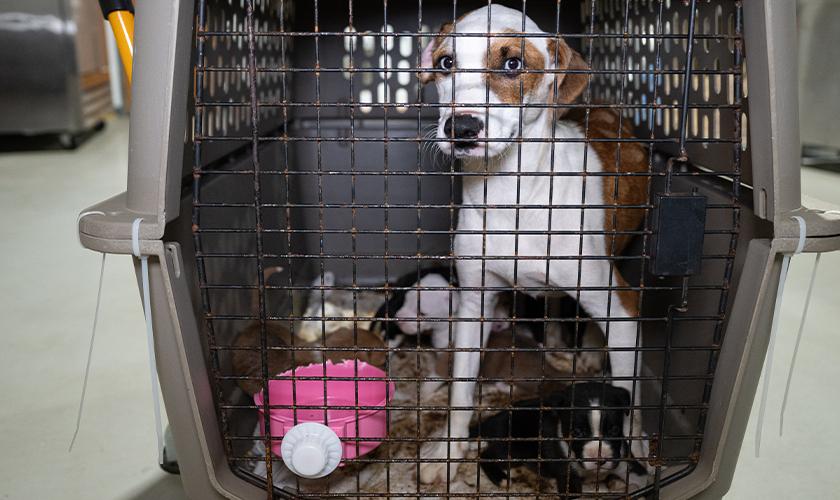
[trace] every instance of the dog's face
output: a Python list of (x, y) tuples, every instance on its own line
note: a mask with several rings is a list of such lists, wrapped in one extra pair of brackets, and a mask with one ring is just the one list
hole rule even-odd
[[(533, 21), (518, 11), (494, 4), (490, 11), (490, 27), (488, 31), (488, 7), (469, 12), (454, 24), (445, 25), (422, 54), (422, 68), (437, 70), (420, 75), (423, 82), (435, 81), (441, 103), (459, 106), (441, 108), (436, 138), (452, 140), (438, 143), (442, 152), (459, 157), (485, 157), (497, 157), (513, 143), (509, 140), (525, 135), (521, 131), (544, 116), (552, 116), (551, 109), (526, 106), (530, 104), (571, 103), (588, 85), (588, 74), (556, 72), (552, 70), (584, 70), (588, 68), (578, 53), (574, 51), (559, 37), (532, 36), (545, 34)], [(499, 34), (518, 34), (522, 36), (493, 36)], [(520, 109), (522, 113), (522, 130), (520, 130)], [(469, 36), (483, 33), (491, 36)], [(557, 110), (556, 117), (563, 111)]]
[(557, 405), (561, 407), (575, 406), (573, 410), (560, 410), (558, 416), (560, 423), (557, 430), (560, 437), (571, 438), (567, 445), (570, 452), (569, 457), (583, 459), (579, 466), (585, 471), (608, 470), (616, 468), (620, 462), (616, 459), (627, 458), (629, 447), (624, 437), (629, 424), (629, 410), (621, 409), (630, 407), (630, 393), (625, 389), (598, 383), (584, 383), (574, 385), (574, 402), (572, 406), (572, 390), (571, 386), (560, 393)]
[[(429, 287), (440, 288), (440, 290), (410, 290), (406, 292), (404, 304), (396, 313), (396, 317), (401, 319), (396, 324), (406, 334), (416, 333), (418, 327), (417, 319), (426, 317), (437, 318), (446, 318), (450, 316), (450, 296), (448, 280), (439, 274), (428, 274), (419, 281), (418, 285), (423, 288)], [(438, 327), (448, 328), (448, 323), (442, 322), (424, 322), (419, 323), (421, 332)], [(459, 296), (456, 292), (451, 295), (452, 303), (452, 310), (456, 311), (459, 304)], [(418, 294), (420, 294), (420, 307), (418, 311)]]

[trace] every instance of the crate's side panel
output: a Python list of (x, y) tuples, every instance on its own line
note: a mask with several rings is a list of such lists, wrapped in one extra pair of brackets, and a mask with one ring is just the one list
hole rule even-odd
[(754, 185), (756, 190), (755, 211), (762, 217), (777, 222), (777, 234), (780, 214), (797, 209), (801, 207), (799, 122), (798, 99), (797, 43), (795, 2), (780, 0), (747, 0), (743, 2), (744, 8), (744, 33), (748, 64), (747, 69), (750, 99), (750, 137), (754, 168)]
[[(199, 38), (204, 40), (201, 65), (196, 68), (196, 74), (201, 73), (201, 102), (192, 102), (188, 112), (190, 138), (196, 136), (195, 107), (201, 108), (200, 122), (201, 160), (203, 165), (208, 165), (239, 149), (249, 145), (252, 134), (248, 53), (248, 36), (243, 34), (218, 35), (218, 33), (247, 33), (247, 20), (246, 11), (239, 2), (229, 2), (225, 0), (211, 0), (204, 3), (204, 22)], [(258, 113), (258, 134), (263, 135), (283, 134), (293, 111), (276, 105), (289, 101), (287, 89), (292, 87), (297, 75), (286, 71), (291, 54), (297, 53), (297, 37), (257, 36), (255, 40), (254, 55), (259, 72), (256, 76), (257, 91), (255, 96), (260, 103), (270, 105), (261, 107)], [(276, 33), (288, 28), (294, 17), (294, 7), (291, 3), (281, 10), (281, 2), (265, 2), (257, 4), (254, 15), (259, 32)], [(191, 155), (186, 161), (184, 176), (192, 174), (193, 161)], [(218, 137), (237, 138), (241, 140), (213, 140)], [(215, 33), (209, 36), (202, 36), (203, 33)]]
[[(191, 311), (188, 275), (184, 270), (185, 263), (178, 244), (163, 244), (163, 254), (150, 258), (149, 268), (151, 304), (157, 366), (165, 406), (178, 454), (182, 481), (187, 494), (193, 499), (260, 498), (265, 492), (234, 477), (225, 460), (223, 444), (216, 419), (213, 393), (202, 354), (202, 339)], [(139, 261), (135, 259), (138, 283), (141, 279)]]
[[(698, 424), (706, 411), (702, 398), (708, 380), (710, 358), (722, 349), (721, 344), (715, 342), (715, 330), (727, 332), (731, 314), (735, 311), (748, 255), (747, 251), (735, 252), (734, 257), (727, 252), (733, 231), (732, 186), (689, 178), (679, 178), (673, 183), (676, 192), (690, 192), (696, 188), (699, 193), (708, 197), (709, 207), (707, 214), (701, 275), (691, 277), (687, 311), (677, 316), (672, 332), (671, 364), (668, 375), (671, 379), (666, 420), (666, 431), (661, 448), (664, 458), (691, 457), (699, 438), (704, 444), (702, 448), (705, 454), (706, 443), (715, 441)], [(662, 387), (665, 338), (668, 332), (666, 320), (667, 306), (680, 300), (679, 287), (682, 277), (658, 277), (646, 272), (644, 279), (648, 289), (643, 296), (643, 316), (647, 318), (664, 318), (659, 321), (649, 321), (645, 324), (643, 343), (648, 349), (644, 355), (643, 374), (656, 377), (642, 384), (643, 403), (658, 406)], [(750, 197), (745, 195), (739, 214), (738, 240), (741, 245), (748, 245), (753, 239), (772, 237), (772, 228), (769, 223), (760, 219), (748, 208)], [(723, 279), (728, 258), (733, 258), (731, 279)], [(659, 418), (646, 419), (647, 431), (653, 433)], [(653, 192), (659, 192), (662, 182), (653, 182)], [(726, 301), (720, 314), (722, 297)], [(670, 286), (672, 290), (656, 290)], [(711, 374), (717, 381), (717, 375), (713, 370)]]
[[(165, 222), (178, 216), (180, 201), (181, 175), (185, 138), (187, 101), (192, 89), (189, 85), (190, 55), (193, 39), (194, 3), (186, 1), (155, 0), (141, 3), (137, 6), (134, 36), (135, 45), (132, 96), (133, 102), (143, 104), (133, 107), (130, 120), (129, 159), (126, 204), (127, 211), (145, 216), (146, 220), (140, 235), (141, 239), (161, 239)], [(130, 239), (130, 233), (124, 237)]]
[(666, 498), (692, 498), (696, 500), (717, 500), (723, 498), (731, 484), (760, 376), (768, 344), (773, 314), (773, 307), (781, 269), (781, 258), (771, 248), (769, 240), (756, 239), (751, 242), (738, 293), (723, 344), (710, 405), (704, 449), (695, 471), (682, 481), (663, 489)]
[[(594, 9), (584, 5), (584, 14), (587, 18), (585, 29), (601, 36), (585, 42), (581, 53), (592, 65), (591, 93), (582, 97), (592, 103), (607, 102), (625, 105), (622, 115), (633, 123), (638, 138), (650, 137), (655, 149), (679, 156), (678, 134), (680, 126), (686, 64), (690, 64), (692, 72), (686, 124), (686, 153), (692, 163), (725, 174), (732, 174), (731, 151), (740, 127), (748, 121), (741, 107), (742, 93), (739, 89), (742, 68), (736, 64), (736, 52), (741, 42), (736, 19), (737, 11), (735, 2), (698, 2), (695, 17), (695, 40), (691, 61), (686, 61), (688, 29), (692, 12), (686, 2), (649, 2), (644, 6), (630, 11), (631, 15), (625, 20), (623, 3), (610, 10), (607, 3), (596, 2)], [(752, 171), (744, 168), (741, 173), (741, 182), (752, 185)], [(626, 30), (634, 37), (625, 41), (617, 36)], [(743, 139), (742, 148), (746, 154), (749, 142)]]

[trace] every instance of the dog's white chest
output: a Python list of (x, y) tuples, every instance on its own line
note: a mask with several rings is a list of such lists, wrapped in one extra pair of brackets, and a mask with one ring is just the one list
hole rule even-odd
[[(522, 153), (511, 151), (502, 164), (495, 164), (503, 174), (465, 177), (463, 189), (464, 208), (459, 212), (458, 233), (455, 239), (456, 254), (492, 257), (484, 262), (486, 270), (509, 281), (515, 275), (519, 286), (539, 286), (545, 284), (546, 256), (551, 257), (552, 272), (559, 278), (561, 274), (570, 279), (577, 274), (578, 261), (573, 258), (582, 254), (603, 254), (604, 237), (597, 233), (604, 228), (604, 211), (590, 208), (603, 204), (603, 186), (601, 176), (586, 176), (583, 172), (602, 172), (602, 165), (595, 152), (580, 142), (556, 142), (552, 151), (549, 142), (522, 145)], [(556, 137), (579, 139), (583, 136), (578, 128), (561, 123), (557, 126)]]
[[(487, 255), (513, 255), (515, 249), (519, 255), (545, 255), (550, 237), (552, 251), (573, 245), (577, 254), (581, 230), (595, 230), (603, 228), (603, 212), (582, 207), (603, 204), (603, 185), (599, 177), (581, 175), (585, 172), (599, 172), (603, 169), (597, 156), (590, 148), (585, 156), (582, 143), (555, 143), (553, 155), (548, 144), (524, 148), (520, 156), (516, 151), (509, 152), (502, 175), (477, 176), (465, 178), (463, 194), (465, 208), (459, 214), (459, 229), (470, 233), (485, 232), (487, 245), (482, 244), (481, 237), (474, 234), (458, 234), (455, 245), (461, 244), (461, 251), (472, 256), (484, 246)], [(564, 138), (580, 138), (580, 132), (573, 127), (560, 127)]]

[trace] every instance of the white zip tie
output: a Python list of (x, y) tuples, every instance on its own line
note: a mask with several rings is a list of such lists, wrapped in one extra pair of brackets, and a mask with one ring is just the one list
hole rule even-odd
[(768, 350), (766, 359), (764, 379), (755, 438), (755, 457), (759, 458), (760, 448), (761, 434), (763, 423), (770, 378), (775, 340), (777, 330), (783, 291), (787, 275), (790, 259), (790, 254), (783, 256), (782, 267), (777, 295), (774, 310), (774, 314)]
[(151, 314), (149, 283), (148, 256), (140, 254), (139, 243), (139, 226), (143, 218), (138, 218), (133, 222), (132, 229), (132, 246), (134, 255), (139, 258), (141, 262), (143, 298), (149, 353), (152, 387), (155, 415), (158, 446), (158, 452), (159, 464), (163, 465), (163, 436), (160, 406), (158, 391), (158, 384)]
[[(75, 429), (68, 452), (71, 452), (76, 438), (79, 431), (90, 368), (94, 343), (96, 329), (103, 285), (105, 260), (106, 254), (102, 253), (100, 276), (94, 319), (85, 374)], [(82, 218), (89, 215), (105, 215), (105, 213), (100, 211), (89, 211), (79, 215), (77, 219), (77, 237), (80, 245), (83, 248), (79, 234), (79, 224)]]
[(797, 255), (801, 253), (804, 248), (806, 237), (806, 224), (804, 218), (797, 216), (793, 216), (790, 218), (796, 219), (799, 225), (799, 238), (798, 245), (794, 253)]
[(148, 257), (140, 255), (139, 242), (139, 227), (142, 220), (145, 220), (142, 218), (136, 218), (132, 225), (132, 246), (133, 254), (140, 259), (144, 259)]
[[(755, 438), (755, 455), (757, 459), (760, 453), (761, 431), (762, 431), (770, 380), (774, 349), (780, 314), (780, 311), (784, 288), (788, 272), (790, 260), (792, 254), (784, 254), (783, 259), (778, 290), (775, 303), (774, 312), (768, 349), (766, 359), (764, 378)], [(799, 216), (792, 216), (799, 224), (799, 242), (794, 254), (799, 254), (803, 250), (806, 238), (806, 224), (803, 218)]]
[(782, 437), (784, 420), (784, 415), (786, 407), (792, 378), (799, 347), (803, 332), (812, 291), (817, 273), (818, 266), (820, 261), (821, 253), (817, 253), (808, 290), (795, 346), (793, 353), (787, 381), (782, 406), (780, 413), (780, 424), (779, 435)]
[(88, 211), (80, 214), (77, 219), (77, 240), (82, 248), (85, 249), (87, 248), (81, 243), (81, 239), (79, 235), (80, 231), (80, 223), (81, 219), (87, 216), (92, 215), (101, 215), (105, 216), (106, 214), (101, 211)]

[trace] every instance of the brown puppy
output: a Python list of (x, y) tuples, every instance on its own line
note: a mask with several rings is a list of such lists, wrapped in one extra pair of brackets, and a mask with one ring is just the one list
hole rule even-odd
[[(296, 347), (320, 347), (324, 350), (302, 350), (294, 351), (294, 361), (291, 349), (281, 349), (291, 346), (291, 334), (289, 329), (276, 322), (266, 322), (267, 368), (268, 376), (272, 377), (290, 370), (294, 366), (304, 366), (329, 360), (334, 364), (356, 359), (384, 370), (386, 355), (384, 351), (385, 345), (381, 338), (364, 329), (358, 329), (355, 344), (353, 330), (349, 328), (341, 328), (329, 334), (324, 345), (299, 341), (294, 342)], [(240, 348), (233, 351), (233, 373), (237, 376), (249, 378), (238, 379), (237, 383), (250, 397), (263, 389), (262, 361), (259, 322), (254, 322), (237, 335), (234, 346)]]
[[(514, 379), (489, 381), (503, 392), (508, 392), (512, 384), (515, 398), (532, 397), (540, 394), (540, 385), (542, 384), (545, 395), (563, 388), (569, 383), (555, 380), (560, 377), (572, 374), (571, 355), (566, 356), (570, 359), (553, 359), (566, 354), (552, 352), (546, 353), (538, 351), (542, 346), (535, 340), (529, 331), (516, 332), (512, 343), (510, 328), (502, 331), (494, 332), (490, 335), (486, 348), (492, 351), (486, 352), (482, 369), (482, 379)], [(556, 368), (559, 360), (570, 369), (561, 371)], [(512, 353), (494, 349), (512, 349), (517, 349)], [(530, 381), (518, 380), (523, 378), (534, 379), (543, 379)], [(543, 372), (543, 358), (544, 354), (546, 358)], [(513, 355), (513, 367), (511, 370), (511, 359)]]
[[(354, 342), (354, 332), (352, 328), (343, 327), (326, 335), (326, 344), (320, 345), (325, 349), (323, 353), (318, 351), (306, 351), (310, 356), (310, 362), (305, 364), (318, 363), (324, 362), (324, 356), (335, 364), (339, 363), (345, 360), (352, 360), (356, 359), (384, 370), (386, 357), (385, 344), (381, 337), (361, 328), (357, 329), (356, 337)], [(304, 364), (299, 362), (296, 355), (295, 365), (300, 366)], [(330, 350), (332, 349), (349, 349), (347, 350)]]
[[(301, 350), (283, 349), (292, 346), (291, 332), (282, 322), (266, 321), (267, 371), (268, 377), (273, 377), (298, 366), (304, 366), (329, 360), (336, 364), (346, 360), (357, 359), (384, 370), (386, 357), (384, 340), (365, 329), (357, 328), (355, 335), (352, 328), (343, 327), (328, 333), (324, 344), (295, 339), (294, 347), (320, 347), (324, 350)], [(237, 385), (251, 397), (263, 389), (263, 382), (260, 321), (255, 321), (237, 334), (234, 344), (233, 357), (233, 375), (246, 378), (237, 379)], [(252, 316), (258, 316), (259, 295), (255, 286), (252, 301)], [(272, 267), (265, 270), (265, 280), (283, 269), (279, 267)]]
[[(233, 375), (249, 378), (237, 380), (237, 385), (251, 397), (263, 389), (262, 356), (261, 351), (260, 326), (259, 322), (253, 322), (238, 334), (234, 343), (235, 347), (248, 349), (233, 349)], [(289, 329), (275, 322), (266, 322), (266, 344), (269, 348), (267, 354), (267, 372), (269, 377), (285, 372), (293, 367), (291, 351), (284, 349), (270, 349), (291, 346), (291, 337)], [(295, 352), (295, 364), (300, 365), (301, 358), (312, 359), (312, 352)]]
[[(234, 341), (234, 347), (243, 349), (233, 349), (233, 375), (248, 378), (237, 380), (237, 385), (251, 397), (263, 388), (262, 375), (261, 333), (260, 322), (255, 320), (244, 329), (238, 333)], [(292, 368), (292, 360), (291, 351), (283, 349), (268, 349), (267, 356), (268, 376), (278, 375)], [(290, 330), (278, 322), (266, 321), (266, 346), (270, 348), (281, 348), (291, 345), (291, 337)], [(259, 317), (259, 291), (255, 280), (251, 308), (251, 317)], [(264, 272), (264, 282), (277, 273), (282, 272), (283, 267), (267, 267)]]

